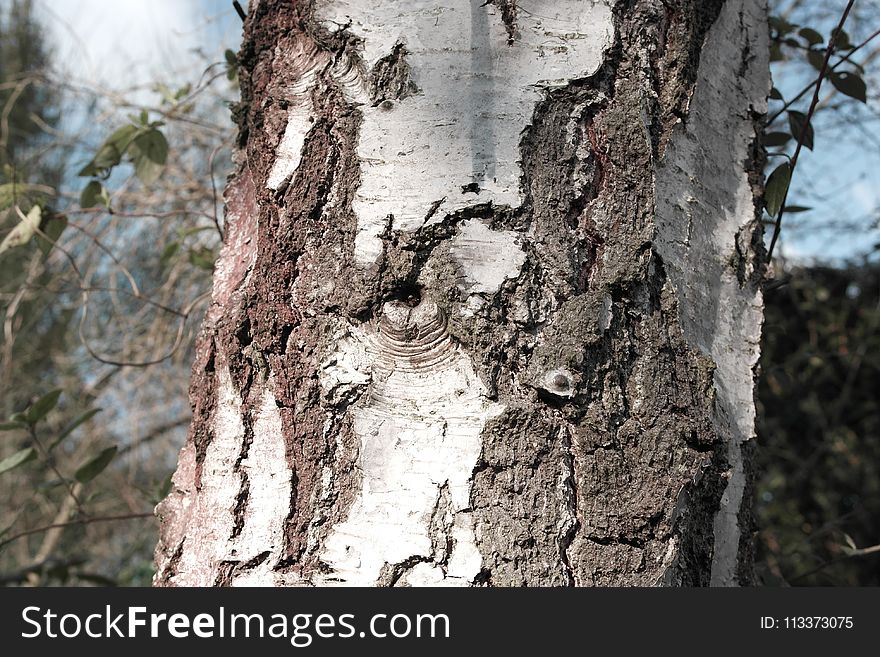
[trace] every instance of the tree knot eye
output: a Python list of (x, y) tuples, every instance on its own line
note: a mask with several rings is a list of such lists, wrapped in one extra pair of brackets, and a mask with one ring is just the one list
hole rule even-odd
[(558, 397), (573, 397), (575, 393), (575, 376), (565, 368), (556, 368), (545, 372), (538, 387)]

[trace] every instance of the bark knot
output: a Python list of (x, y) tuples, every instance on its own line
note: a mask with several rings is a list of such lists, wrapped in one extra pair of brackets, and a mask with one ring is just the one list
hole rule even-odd
[(422, 300), (415, 308), (401, 301), (391, 301), (384, 304), (381, 319), (378, 326), (377, 342), (379, 350), (379, 364), (391, 370), (417, 371), (437, 369), (455, 356), (456, 350), (447, 330), (447, 322), (444, 312), (433, 302)]

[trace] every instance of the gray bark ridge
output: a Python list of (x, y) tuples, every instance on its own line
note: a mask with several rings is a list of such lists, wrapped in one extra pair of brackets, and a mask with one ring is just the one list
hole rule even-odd
[(395, 2), (373, 9), (352, 0), (296, 3), (262, 0), (251, 5), (242, 52), (238, 166), (226, 189), (227, 235), (215, 275), (213, 301), (198, 342), (191, 389), (193, 421), (168, 498), (156, 509), (161, 521), (155, 585), (484, 585), (488, 586), (733, 585), (751, 582), (750, 458), (754, 419), (753, 385), (761, 323), (762, 232), (756, 209), (763, 155), (755, 141), (768, 91), (766, 8), (760, 0), (586, 3), (507, 2), (481, 3), (411, 2), (405, 18), (394, 19)]

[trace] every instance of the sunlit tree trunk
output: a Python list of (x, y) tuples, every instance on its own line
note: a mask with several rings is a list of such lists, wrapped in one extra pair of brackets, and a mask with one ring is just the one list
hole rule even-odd
[(762, 315), (760, 226), (756, 209), (763, 155), (755, 139), (769, 89), (764, 0), (628, 0), (407, 0), (261, 0), (251, 4), (241, 51), (238, 166), (226, 190), (227, 232), (192, 375), (192, 429), (180, 456), (172, 493), (158, 508), (162, 529), (157, 555), (157, 585), (733, 585), (751, 582), (750, 448), (754, 421), (753, 386)]

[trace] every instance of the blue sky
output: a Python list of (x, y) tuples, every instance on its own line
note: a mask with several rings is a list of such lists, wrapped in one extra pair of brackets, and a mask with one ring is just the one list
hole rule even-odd
[[(880, 134), (876, 103), (877, 79), (868, 68), (869, 103), (867, 107), (849, 99), (840, 112), (819, 112), (814, 121), (815, 136), (814, 151), (802, 150), (792, 183), (788, 204), (813, 207), (809, 212), (784, 215), (782, 235), (779, 246), (781, 255), (797, 260), (816, 260), (837, 262), (869, 252), (875, 242), (880, 241), (880, 231), (876, 226), (880, 204)], [(776, 69), (774, 82), (786, 98), (794, 96), (809, 81), (805, 76), (816, 72), (798, 64)], [(793, 108), (806, 112), (811, 95), (809, 95)], [(827, 82), (822, 85), (821, 97), (827, 97), (834, 87)], [(844, 97), (837, 93), (833, 102), (842, 102)], [(780, 106), (779, 102), (771, 102), (771, 111)], [(772, 167), (781, 161), (774, 157)]]
[(220, 61), (225, 48), (239, 49), (241, 23), (228, 0), (39, 0), (40, 13), (56, 37), (56, 64), (77, 81), (96, 82), (113, 89), (128, 89), (140, 85), (147, 85), (159, 79), (169, 82), (193, 80), (197, 68), (204, 59), (196, 54), (198, 48), (212, 61)]
[[(803, 150), (796, 168), (788, 203), (814, 207), (811, 212), (785, 215), (778, 253), (795, 260), (820, 261), (838, 263), (870, 253), (880, 238), (877, 222), (880, 215), (880, 115), (877, 96), (880, 85), (878, 50), (880, 39), (875, 39), (852, 59), (860, 62), (874, 58), (866, 66), (868, 97), (867, 105), (846, 98), (827, 82), (822, 86), (820, 108), (827, 103), (840, 108), (833, 111), (819, 111), (814, 119), (815, 151)], [(816, 29), (826, 37), (839, 20), (848, 0), (770, 0), (771, 12), (801, 25)], [(805, 60), (804, 53), (784, 48), (790, 60), (772, 65), (775, 85), (790, 99), (818, 74)], [(853, 44), (860, 43), (877, 29), (880, 15), (880, 0), (858, 0), (853, 6), (845, 27)], [(806, 112), (812, 96), (810, 92), (792, 108)], [(771, 101), (771, 112), (781, 104)], [(775, 124), (774, 129), (786, 126), (784, 121)], [(773, 165), (781, 161), (774, 158)]]

